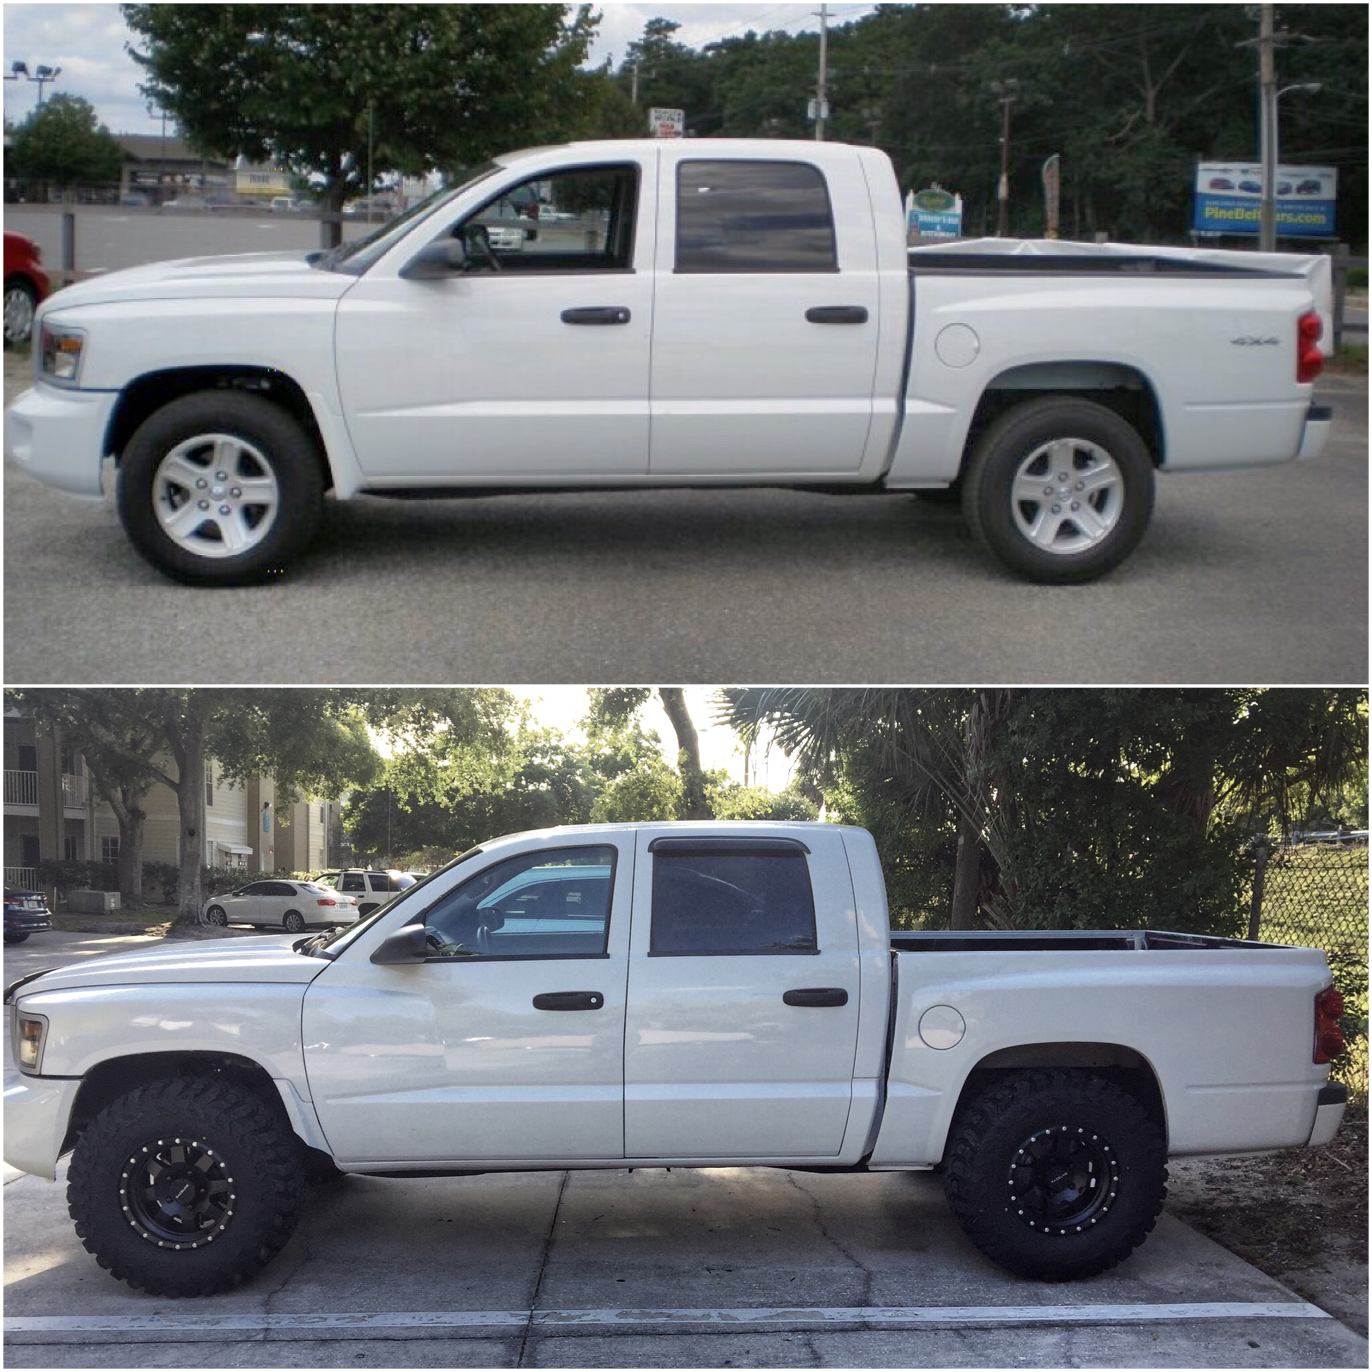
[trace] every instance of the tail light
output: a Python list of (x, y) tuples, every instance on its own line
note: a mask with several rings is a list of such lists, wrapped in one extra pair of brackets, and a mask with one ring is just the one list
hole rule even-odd
[(1313, 382), (1321, 373), (1324, 363), (1324, 357), (1318, 346), (1323, 333), (1323, 323), (1318, 313), (1311, 311), (1301, 316), (1298, 323), (1296, 381), (1302, 384)]
[(317, 905), (322, 906), (335, 906), (337, 903), (333, 898), (321, 898), (317, 900)]
[(1338, 990), (1331, 986), (1318, 993), (1314, 1000), (1314, 1044), (1313, 1061), (1317, 1064), (1328, 1063), (1344, 1051), (1345, 1041), (1338, 1022), (1344, 1011), (1343, 998)]

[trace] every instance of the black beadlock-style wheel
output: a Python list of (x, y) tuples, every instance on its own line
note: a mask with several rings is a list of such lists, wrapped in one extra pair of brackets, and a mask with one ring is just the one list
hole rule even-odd
[(945, 1191), (951, 1207), (970, 1238), (993, 1261), (1019, 1275), (1045, 1280), (1064, 1280), (1094, 1275), (1115, 1266), (1132, 1252), (1152, 1229), (1166, 1195), (1165, 1141), (1159, 1123), (1141, 1103), (1117, 1084), (1084, 1070), (1040, 1069), (1009, 1075), (988, 1088), (959, 1115), (945, 1158)]
[(225, 1291), (258, 1272), (284, 1246), (294, 1228), (304, 1191), (302, 1147), (281, 1116), (251, 1091), (226, 1078), (173, 1078), (127, 1093), (98, 1114), (78, 1141), (68, 1173), (68, 1206), (83, 1246), (114, 1276), (153, 1295), (193, 1296)]
[(978, 440), (963, 477), (963, 510), (973, 534), (1006, 566), (1031, 580), (1048, 583), (1076, 583), (1097, 578), (1120, 564), (1139, 543), (1150, 521), (1154, 502), (1154, 460), (1141, 436), (1126, 419), (1103, 405), (1070, 397), (1048, 396), (1015, 405), (992, 422)]
[(305, 921), (299, 911), (291, 910), (286, 912), (283, 918), (283, 926), (288, 932), (295, 933), (301, 932), (305, 926)]
[(226, 912), (221, 905), (211, 905), (206, 912), (206, 919), (209, 924), (222, 927), (227, 926), (228, 922)]
[(118, 508), (125, 530), (139, 552), (155, 567), (178, 581), (194, 584), (244, 585), (267, 580), (288, 572), (310, 544), (321, 518), (324, 483), (322, 467), (312, 439), (285, 409), (254, 394), (222, 388), (190, 394), (171, 402), (145, 420), (127, 444), (118, 469)]

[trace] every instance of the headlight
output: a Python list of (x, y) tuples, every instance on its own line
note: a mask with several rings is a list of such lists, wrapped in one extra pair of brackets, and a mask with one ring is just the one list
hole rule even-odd
[(18, 1064), (23, 1071), (37, 1073), (40, 1068), (47, 1023), (42, 1017), (27, 1015), (20, 1013), (17, 1018), (15, 1041)]
[(39, 355), (39, 378), (58, 384), (73, 386), (78, 384), (81, 361), (86, 338), (83, 330), (50, 323), (45, 320), (42, 325)]

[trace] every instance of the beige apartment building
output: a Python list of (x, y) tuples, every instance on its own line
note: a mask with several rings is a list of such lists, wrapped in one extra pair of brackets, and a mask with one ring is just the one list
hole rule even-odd
[[(98, 795), (81, 755), (21, 716), (7, 715), (4, 722), (4, 884), (36, 888), (38, 862), (49, 859), (114, 861), (118, 854), (119, 828), (111, 808)], [(200, 799), (205, 865), (264, 871), (321, 870), (329, 865), (328, 832), (340, 802), (311, 800), (278, 805), (273, 781), (259, 776), (238, 787), (224, 781), (218, 763), (208, 760), (204, 795)], [(159, 782), (145, 796), (144, 861), (176, 863), (179, 825), (177, 796)]]

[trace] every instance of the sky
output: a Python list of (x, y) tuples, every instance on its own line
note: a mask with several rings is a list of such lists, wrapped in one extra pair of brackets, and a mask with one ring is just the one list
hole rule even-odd
[[(137, 88), (141, 73), (124, 48), (130, 37), (117, 4), (44, 3), (5, 4), (3, 19), (3, 66), (7, 77), (15, 60), (25, 61), (32, 72), (39, 64), (62, 68), (56, 84), (46, 89), (80, 95), (94, 104), (99, 118), (115, 133), (152, 133), (161, 129)], [(682, 24), (676, 38), (694, 48), (716, 39), (776, 29), (794, 33), (818, 29), (817, 4), (767, 4), (759, 2), (751, 4), (603, 4), (598, 7), (602, 17), (589, 65), (601, 65), (608, 55), (616, 65), (649, 18), (662, 16)], [(26, 80), (5, 80), (4, 109), (6, 119), (18, 123), (36, 107), (38, 86)], [(849, 21), (875, 9), (873, 4), (833, 4), (828, 7), (834, 23)]]

